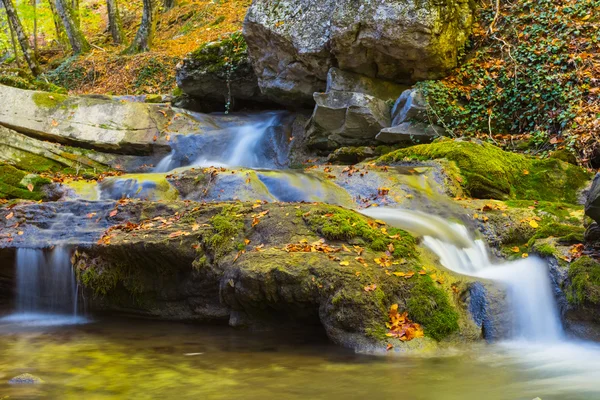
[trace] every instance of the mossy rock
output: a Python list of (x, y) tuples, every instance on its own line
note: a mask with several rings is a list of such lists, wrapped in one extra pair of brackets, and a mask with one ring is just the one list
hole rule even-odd
[(596, 307), (600, 306), (600, 263), (596, 260), (588, 256), (584, 256), (570, 264), (568, 275), (570, 281), (570, 285), (567, 290), (567, 299), (571, 304), (592, 307)]
[[(426, 337), (422, 344), (430, 344), (469, 332), (469, 339), (476, 330), (451, 285), (465, 279), (425, 261), (413, 237), (405, 231), (394, 229), (345, 208), (320, 204), (250, 203), (206, 204), (172, 201), (164, 204), (133, 202), (123, 205), (118, 214), (125, 213), (128, 208), (141, 207), (143, 220), (129, 219), (130, 223), (149, 227), (143, 230), (129, 224), (111, 229), (97, 246), (78, 250), (74, 259), (79, 280), (85, 288), (91, 309), (102, 309), (170, 319), (199, 320), (229, 320), (232, 325), (322, 324), (334, 342), (355, 348), (366, 346), (384, 348), (387, 341), (385, 325), (390, 305), (398, 304), (414, 321), (423, 324)], [(308, 251), (293, 250), (290, 245), (308, 246)], [(379, 266), (377, 260), (390, 260), (386, 267)], [(426, 274), (419, 274), (427, 263)], [(444, 279), (432, 280), (433, 274)], [(400, 275), (413, 273), (409, 279)]]
[[(37, 175), (26, 172), (9, 165), (0, 163), (0, 199), (19, 199), (32, 200), (39, 201), (47, 198), (44, 188), (52, 182), (49, 179), (43, 178)], [(31, 189), (28, 188), (29, 184)]]
[(538, 159), (519, 154), (507, 152), (491, 144), (460, 140), (441, 139), (431, 144), (420, 145), (398, 150), (378, 159), (378, 164), (388, 164), (411, 160), (430, 160), (445, 159), (454, 163), (458, 167), (459, 175), (454, 177), (473, 198), (538, 200), (577, 203), (578, 192), (591, 178), (590, 174), (581, 168), (556, 159)]

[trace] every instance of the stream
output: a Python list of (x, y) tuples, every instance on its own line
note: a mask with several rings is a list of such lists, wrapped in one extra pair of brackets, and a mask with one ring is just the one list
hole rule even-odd
[[(600, 399), (600, 346), (571, 339), (563, 332), (545, 263), (534, 257), (509, 263), (494, 259), (483, 241), (472, 235), (466, 226), (434, 215), (396, 206), (358, 209), (366, 215), (403, 229), (423, 238), (423, 245), (438, 256), (443, 266), (457, 273), (492, 280), (506, 287), (513, 318), (510, 340), (496, 343), (447, 346), (434, 355), (385, 357), (353, 353), (330, 344), (322, 331), (298, 332), (251, 332), (234, 330), (229, 327), (114, 319), (80, 315), (78, 290), (71, 267), (68, 247), (57, 246), (48, 252), (23, 246), (17, 250), (15, 309), (0, 319), (0, 398), (161, 398), (262, 399), (275, 397), (285, 399), (338, 399), (391, 398), (465, 400), (544, 399)], [(226, 125), (219, 132), (226, 140), (218, 147), (207, 145), (203, 137), (181, 136), (175, 138), (172, 151), (154, 169), (154, 175), (197, 167), (244, 167), (257, 174), (273, 200), (292, 201), (326, 199), (330, 202), (358, 207), (351, 183), (343, 191), (306, 172), (285, 171), (288, 144), (275, 133), (283, 115), (277, 112), (251, 116), (245, 124)], [(149, 196), (156, 185), (139, 174), (136, 178), (111, 178), (98, 188), (90, 201)], [(73, 231), (77, 224), (63, 221), (74, 216), (70, 214), (58, 221), (57, 229), (72, 230), (69, 240), (93, 237), (97, 232), (86, 226), (85, 235)], [(10, 385), (6, 381), (22, 373), (32, 373), (47, 382), (41, 385)], [(416, 182), (415, 172), (399, 171), (399, 175)]]
[[(513, 343), (454, 348), (434, 357), (382, 357), (357, 354), (330, 344), (321, 332), (250, 333), (225, 327), (186, 325), (182, 324), (101, 319), (88, 324), (40, 328), (0, 324), (0, 394), (14, 398), (92, 398), (96, 399), (137, 398), (191, 399), (198, 398), (223, 399), (263, 399), (268, 398), (297, 399), (373, 399), (401, 397), (419, 400), (439, 399), (450, 400), (505, 400), (541, 398), (545, 400), (581, 400), (598, 398), (600, 391), (596, 375), (600, 365), (600, 349), (590, 345), (566, 344), (550, 348)], [(24, 372), (30, 372), (44, 378), (46, 384), (29, 386), (7, 384), (6, 379)]]

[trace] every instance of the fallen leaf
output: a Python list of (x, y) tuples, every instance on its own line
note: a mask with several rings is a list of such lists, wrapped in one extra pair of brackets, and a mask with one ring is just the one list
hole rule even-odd
[(539, 225), (535, 220), (531, 220), (530, 222), (529, 220), (529, 224), (532, 228), (536, 229), (540, 226)]
[(118, 211), (119, 210), (114, 209), (116, 210), (112, 210), (109, 214), (110, 217), (113, 217), (117, 215)]
[(33, 192), (34, 186), (34, 185), (30, 183), (27, 185), (27, 189), (31, 192)]
[(520, 251), (520, 248), (517, 246), (516, 246), (512, 248), (511, 251), (517, 253), (521, 252)]
[(339, 264), (339, 265), (344, 266), (348, 266), (350, 265), (349, 261), (341, 261)]
[(9, 220), (9, 219), (13, 218), (14, 214), (15, 213), (11, 212), (7, 215), (6, 215), (5, 219)]

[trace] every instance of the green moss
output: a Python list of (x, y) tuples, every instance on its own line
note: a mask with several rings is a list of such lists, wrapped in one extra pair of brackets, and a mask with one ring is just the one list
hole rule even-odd
[(567, 300), (573, 304), (600, 304), (600, 264), (590, 257), (584, 256), (571, 264), (569, 270), (568, 274), (571, 284), (567, 291)]
[(459, 315), (452, 306), (446, 292), (441, 289), (436, 287), (432, 279), (428, 276), (421, 276), (411, 290), (410, 297), (407, 303), (407, 310), (410, 318), (415, 321), (423, 325), (425, 334), (430, 337), (439, 341), (451, 334), (459, 329), (458, 321)]
[(369, 219), (353, 211), (334, 206), (321, 206), (302, 216), (309, 227), (327, 239), (332, 240), (341, 240), (362, 239), (373, 251), (383, 251), (387, 249), (390, 244), (394, 246), (393, 255), (398, 258), (409, 257), (414, 257), (415, 253), (415, 238), (401, 229), (383, 227), (387, 233), (381, 230), (377, 222), (372, 222), (369, 225)]
[(425, 145), (420, 145), (398, 150), (379, 158), (378, 163), (387, 164), (411, 159), (426, 160), (446, 159), (454, 163), (460, 171), (460, 183), (471, 196), (477, 198), (511, 199), (526, 199), (577, 203), (577, 190), (582, 188), (590, 178), (589, 174), (581, 168), (568, 164), (556, 159), (537, 159), (514, 153), (506, 152), (491, 144), (462, 141), (455, 141), (444, 139)]
[(35, 92), (32, 96), (33, 101), (38, 107), (51, 108), (56, 108), (63, 104), (68, 98), (67, 96), (60, 94), (55, 93), (39, 92)]
[[(50, 180), (22, 171), (12, 166), (4, 164), (0, 164), (0, 198), (5, 199), (21, 199), (34, 200), (38, 201), (44, 199), (45, 195), (42, 190), (44, 186), (52, 182)], [(33, 190), (29, 191), (27, 187), (29, 184), (33, 185)]]
[(582, 226), (576, 226), (563, 224), (545, 219), (541, 220), (539, 229), (537, 229), (534, 235), (528, 240), (528, 246), (533, 246), (536, 240), (551, 237), (557, 238), (562, 242), (583, 242), (584, 238), (585, 228)]
[(546, 256), (548, 257), (553, 256), (557, 254), (557, 250), (555, 246), (549, 243), (545, 243), (538, 245), (534, 246), (534, 249), (536, 253), (542, 256)]
[(234, 206), (228, 206), (223, 208), (222, 212), (216, 215), (209, 220), (212, 227), (212, 235), (203, 238), (203, 242), (206, 248), (212, 252), (216, 259), (235, 249), (237, 241), (235, 240), (244, 230), (243, 215), (240, 215), (238, 207)]
[(232, 73), (235, 68), (243, 63), (246, 63), (248, 55), (247, 50), (247, 45), (241, 32), (237, 32), (218, 42), (206, 43), (192, 53), (191, 57), (195, 62), (199, 64), (209, 73), (217, 74), (217, 76), (224, 76)]

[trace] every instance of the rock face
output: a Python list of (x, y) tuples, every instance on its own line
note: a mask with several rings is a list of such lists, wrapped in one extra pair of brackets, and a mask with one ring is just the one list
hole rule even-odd
[(443, 134), (444, 130), (442, 128), (418, 122), (416, 123), (404, 122), (399, 125), (382, 129), (375, 138), (379, 141), (390, 144), (403, 144), (407, 145), (429, 143)]
[(585, 207), (585, 214), (598, 223), (600, 220), (600, 174), (596, 174), (594, 178), (586, 200)]
[(394, 345), (401, 349), (430, 347), (437, 340), (456, 338), (471, 340), (481, 339), (481, 331), (466, 313), (459, 312), (460, 297), (455, 291), (467, 291), (472, 283), (469, 279), (428, 266), (427, 270), (444, 277), (443, 284), (437, 283), (428, 276), (417, 275), (408, 279), (389, 274), (377, 265), (361, 265), (354, 250), (346, 249), (362, 248), (362, 259), (369, 260), (382, 256), (391, 242), (395, 251), (387, 257), (402, 258), (402, 262), (388, 268), (392, 271), (416, 271), (421, 265), (413, 237), (392, 227), (386, 235), (366, 217), (335, 206), (280, 204), (237, 203), (211, 204), (172, 202), (165, 204), (131, 202), (120, 206), (118, 215), (126, 214), (127, 222), (109, 229), (97, 244), (79, 248), (74, 256), (78, 280), (84, 285), (90, 309), (118, 311), (158, 318), (177, 320), (227, 321), (234, 326), (262, 326), (293, 324), (321, 324), (333, 342), (354, 348), (384, 348), (387, 341), (385, 323), (390, 305), (396, 303), (410, 314), (419, 315), (425, 331), (426, 338), (404, 343), (393, 341)]
[(193, 97), (202, 104), (204, 109), (223, 111), (228, 103), (228, 107), (232, 109), (235, 103), (244, 100), (260, 101), (262, 99), (255, 73), (248, 59), (247, 48), (242, 34), (237, 33), (221, 41), (206, 44), (188, 55), (177, 67), (176, 79), (178, 87), (185, 93)]
[(390, 111), (388, 105), (383, 100), (361, 93), (332, 91), (328, 93), (315, 93), (314, 98), (316, 105), (308, 128), (309, 146), (318, 149), (334, 149), (346, 145), (358, 145), (369, 144), (382, 129), (390, 126)]
[(356, 92), (370, 95), (386, 101), (391, 100), (395, 100), (407, 89), (406, 85), (402, 85), (389, 81), (369, 77), (359, 74), (340, 70), (339, 68), (331, 68), (327, 75), (327, 81), (326, 92), (335, 91), (339, 91)]
[(473, 18), (473, 8), (468, 0), (426, 1), (375, 0), (366, 2), (350, 0), (333, 1), (289, 0), (275, 2), (267, 0), (255, 0), (249, 10), (244, 23), (244, 32), (253, 66), (261, 89), (266, 95), (280, 102), (291, 104), (301, 102), (310, 105), (312, 92), (321, 92), (325, 89), (327, 73), (332, 66), (337, 66), (342, 70), (355, 72), (368, 76), (404, 83), (441, 77), (457, 64), (458, 53), (468, 37)]
[(95, 150), (122, 154), (145, 155), (157, 153), (168, 153), (170, 147), (167, 140), (169, 135), (181, 131), (188, 133), (208, 129), (216, 129), (209, 115), (199, 118), (164, 104), (151, 104), (116, 100), (107, 96), (68, 96), (36, 91), (29, 91), (0, 85), (0, 96), (3, 100), (0, 104), (0, 125), (39, 139)]

